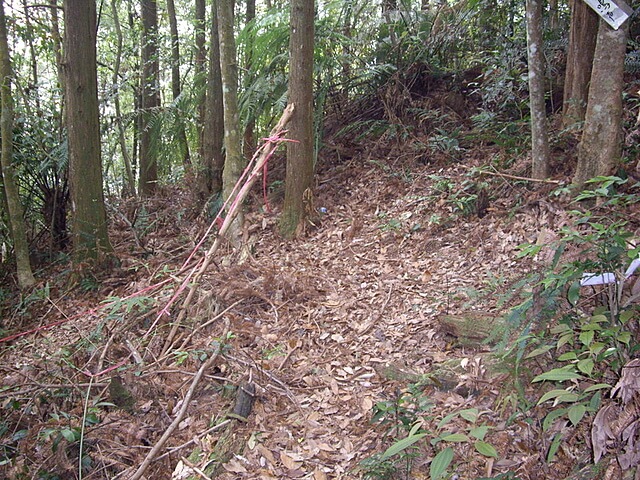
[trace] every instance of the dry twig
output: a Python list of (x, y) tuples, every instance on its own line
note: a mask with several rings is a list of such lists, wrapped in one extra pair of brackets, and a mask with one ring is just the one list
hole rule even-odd
[[(180, 410), (173, 421), (145, 458), (130, 480), (139, 480), (144, 474), (149, 465), (164, 446), (166, 442), (181, 422), (189, 406), (192, 397), (204, 373), (214, 362), (218, 358), (222, 345), (218, 345), (217, 349), (211, 355), (202, 365), (195, 376), (181, 406)], [(228, 332), (228, 324), (222, 337), (225, 338)]]

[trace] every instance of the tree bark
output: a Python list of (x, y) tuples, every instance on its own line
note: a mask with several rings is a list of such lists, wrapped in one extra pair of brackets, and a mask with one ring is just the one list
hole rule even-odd
[(205, 195), (222, 195), (222, 176), (225, 160), (223, 149), (224, 145), (224, 124), (223, 95), (220, 60), (220, 49), (217, 12), (216, 13), (217, 0), (212, 0), (211, 15), (212, 19), (210, 33), (209, 60), (207, 79), (203, 147), (203, 161), (204, 169), (202, 177), (201, 188)]
[(198, 120), (197, 124), (198, 140), (198, 151), (201, 162), (204, 154), (203, 147), (205, 141), (204, 136), (204, 130), (203, 126), (205, 121), (206, 109), (205, 105), (206, 99), (206, 31), (205, 25), (206, 23), (206, 9), (205, 0), (195, 0), (195, 65), (195, 78), (194, 83), (198, 98)]
[[(256, 147), (254, 135), (255, 127), (255, 118), (252, 112), (247, 119), (244, 131), (243, 140), (243, 151), (245, 158), (249, 159), (253, 157)], [(245, 85), (249, 88), (249, 82), (253, 82), (257, 74), (253, 69), (252, 61), (254, 44), (254, 32), (252, 31), (246, 36), (245, 47), (245, 63), (244, 67), (245, 73)], [(255, 0), (246, 0), (246, 28), (253, 28), (249, 26), (255, 18), (256, 12)]]
[[(172, 99), (175, 104), (181, 94), (180, 61), (179, 38), (176, 13), (174, 0), (167, 0), (167, 11), (169, 19), (171, 44), (171, 75)], [(182, 161), (186, 171), (189, 171), (191, 163), (190, 156), (189, 145), (187, 139), (185, 125), (181, 116), (178, 121), (178, 126), (177, 137), (182, 149)]]
[(598, 27), (598, 15), (582, 0), (571, 0), (571, 19), (563, 98), (563, 126), (566, 128), (584, 121), (588, 96), (589, 83), (593, 63)]
[(120, 69), (123, 47), (123, 37), (119, 17), (117, 0), (112, 0), (111, 5), (112, 13), (116, 35), (116, 55), (112, 79), (114, 91), (113, 93), (114, 97), (115, 119), (118, 130), (118, 140), (125, 168), (126, 185), (125, 190), (128, 195), (136, 195), (135, 182), (131, 159), (126, 143), (125, 128), (122, 119), (120, 99)]
[(141, 4), (143, 29), (142, 38), (142, 67), (141, 106), (143, 118), (140, 134), (140, 151), (139, 160), (140, 164), (139, 181), (139, 190), (142, 195), (150, 195), (154, 193), (157, 185), (158, 178), (157, 155), (156, 149), (152, 145), (153, 136), (151, 121), (153, 110), (160, 106), (159, 78), (157, 6), (156, 0), (142, 0)]
[[(57, 81), (58, 79), (60, 89), (64, 92), (65, 91), (64, 82), (64, 73), (62, 63), (63, 63), (62, 50), (62, 44), (59, 26), (58, 8), (58, 4), (57, 0), (50, 0), (50, 7), (49, 9), (51, 17), (51, 35), (53, 43), (53, 47), (56, 60), (57, 74)], [(59, 111), (63, 112), (63, 106), (61, 106)], [(64, 116), (61, 112), (62, 118), (64, 118)]]
[(22, 2), (24, 13), (24, 25), (31, 63), (31, 77), (29, 87), (28, 89), (30, 94), (34, 100), (38, 115), (42, 116), (42, 111), (40, 101), (40, 97), (38, 93), (39, 85), (38, 64), (36, 50), (34, 44), (34, 33), (31, 21), (31, 15), (26, 0), (22, 0)]
[(289, 136), (294, 141), (287, 143), (287, 163), (285, 185), (285, 197), (282, 215), (280, 222), (280, 231), (285, 236), (294, 236), (304, 225), (305, 220), (313, 207), (311, 191), (314, 167), (313, 102), (314, 17), (314, 0), (292, 0), (291, 11), (289, 101), (295, 105)]
[(542, 50), (543, 46), (542, 25), (542, 0), (526, 0), (526, 9), (527, 42), (528, 60), (528, 72), (531, 124), (532, 150), (532, 177), (536, 179), (542, 179), (547, 178), (550, 152), (548, 139), (544, 84), (545, 70)]
[(112, 248), (108, 238), (106, 213), (104, 204), (98, 102), (96, 51), (96, 5), (94, 0), (65, 0), (65, 56), (64, 67), (65, 73), (69, 159), (73, 226), (73, 256), (76, 266), (82, 269), (88, 264), (100, 263), (111, 260)]
[(578, 162), (572, 183), (581, 189), (587, 181), (596, 176), (609, 175), (613, 172), (620, 158), (622, 142), (622, 93), (624, 85), (624, 62), (629, 24), (628, 20), (617, 30), (612, 29), (604, 20), (600, 20), (592, 70), (585, 121), (582, 137), (578, 149)]
[(26, 230), (21, 203), (13, 169), (13, 100), (11, 92), (11, 80), (13, 76), (8, 41), (6, 21), (3, 2), (0, 0), (0, 102), (1, 106), (0, 121), (0, 135), (2, 139), (1, 156), (2, 178), (16, 262), (16, 269), (18, 284), (22, 290), (35, 284), (35, 279), (32, 272), (29, 256), (29, 249), (26, 234)]
[[(245, 163), (241, 148), (241, 137), (237, 94), (238, 82), (236, 48), (234, 34), (234, 0), (219, 0), (218, 5), (219, 36), (221, 64), (221, 75), (223, 87), (224, 121), (224, 130), (225, 162), (223, 172), (223, 200), (228, 200), (245, 167)], [(229, 237), (236, 245), (240, 243), (241, 228), (245, 220), (240, 212), (229, 232)]]

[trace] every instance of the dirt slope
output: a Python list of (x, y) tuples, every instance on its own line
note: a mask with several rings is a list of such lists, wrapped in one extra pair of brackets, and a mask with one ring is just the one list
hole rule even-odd
[[(277, 235), (278, 190), (272, 190), (272, 213), (264, 213), (257, 192), (248, 209), (248, 237), (252, 246), (251, 257), (241, 263), (227, 246), (197, 287), (195, 299), (167, 358), (161, 352), (181, 302), (156, 324), (156, 315), (176, 290), (171, 278), (205, 229), (203, 214), (194, 221), (190, 197), (180, 190), (166, 190), (137, 214), (148, 226), (146, 234), (136, 234), (121, 220), (134, 206), (124, 204), (113, 218), (113, 234), (123, 268), (66, 291), (64, 269), (40, 294), (42, 298), (24, 301), (23, 315), (6, 320), (5, 329), (23, 331), (78, 315), (74, 320), (1, 344), (0, 367), (4, 380), (0, 398), (5, 418), (2, 445), (8, 462), (0, 467), (5, 478), (30, 478), (39, 470), (42, 478), (78, 478), (79, 437), (92, 463), (85, 465), (83, 478), (129, 478), (178, 413), (195, 373), (226, 331), (233, 334), (193, 395), (184, 418), (160, 453), (175, 452), (151, 463), (145, 478), (180, 478), (179, 460), (197, 450), (190, 463), (203, 469), (211, 465), (205, 457), (208, 452), (224, 450), (217, 429), (205, 435), (233, 406), (232, 388), (246, 380), (256, 384), (255, 404), (246, 422), (237, 422), (227, 441), (238, 454), (217, 471), (221, 478), (360, 478), (359, 463), (407, 435), (401, 422), (420, 421), (428, 432), (409, 468), (396, 470), (390, 478), (428, 478), (429, 463), (438, 450), (427, 441), (438, 436), (437, 422), (452, 412), (477, 407), (482, 423), (490, 428), (485, 440), (497, 450), (497, 458), (479, 455), (467, 442), (458, 444), (450, 472), (468, 479), (514, 470), (522, 479), (561, 478), (585, 456), (579, 453), (561, 468), (545, 466), (543, 438), (528, 431), (538, 418), (504, 421), (514, 412), (507, 387), (509, 375), (488, 372), (482, 341), (461, 341), (441, 326), (443, 315), (476, 315), (479, 323), (500, 315), (517, 291), (512, 285), (533, 267), (530, 260), (517, 260), (518, 245), (550, 235), (564, 224), (562, 209), (545, 199), (550, 186), (537, 186), (496, 176), (481, 175), (470, 169), (495, 153), (490, 149), (457, 152), (459, 162), (433, 151), (430, 159), (403, 144), (385, 148), (349, 149), (350, 161), (332, 147), (323, 151), (318, 170), (315, 207), (319, 215), (298, 240), (285, 241)], [(371, 422), (375, 404), (398, 407), (383, 417), (383, 424)], [(137, 299), (125, 298), (163, 280), (169, 282)], [(458, 419), (447, 426), (465, 433), (470, 425)], [(99, 309), (107, 297), (116, 303)], [(83, 433), (80, 428), (83, 416), (89, 420)]]

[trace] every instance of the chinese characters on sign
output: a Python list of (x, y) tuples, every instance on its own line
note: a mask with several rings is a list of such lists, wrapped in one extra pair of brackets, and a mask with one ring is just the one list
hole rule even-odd
[(631, 15), (633, 11), (623, 0), (583, 0), (612, 27), (617, 30)]

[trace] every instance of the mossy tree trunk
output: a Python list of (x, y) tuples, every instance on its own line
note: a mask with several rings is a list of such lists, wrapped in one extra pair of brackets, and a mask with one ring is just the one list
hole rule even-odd
[(13, 167), (13, 100), (11, 92), (11, 81), (13, 77), (8, 41), (7, 30), (3, 1), (0, 0), (0, 100), (1, 107), (0, 120), (0, 136), (2, 140), (1, 156), (2, 178), (7, 210), (14, 248), (16, 263), (17, 280), (20, 288), (27, 288), (33, 285), (35, 281), (30, 264), (29, 251), (22, 208)]
[(295, 235), (304, 224), (305, 218), (312, 206), (311, 195), (314, 167), (313, 104), (313, 69), (314, 47), (314, 0), (292, 0), (291, 15), (290, 62), (289, 87), (289, 102), (294, 104), (295, 108), (291, 122), (289, 136), (293, 141), (287, 143), (287, 160), (284, 207), (280, 221), (280, 230), (283, 235), (289, 237)]
[(610, 175), (614, 170), (620, 159), (622, 141), (622, 93), (624, 85), (624, 62), (629, 24), (628, 20), (616, 31), (603, 20), (600, 20), (593, 63), (584, 128), (578, 150), (578, 162), (572, 183), (580, 189), (590, 179), (597, 176)]
[(96, 48), (96, 4), (94, 0), (65, 0), (65, 59), (64, 64), (66, 92), (66, 121), (68, 132), (68, 140), (73, 227), (73, 258), (77, 266), (82, 267), (88, 264), (110, 260), (112, 249), (107, 232), (107, 223), (103, 192), (103, 186), (98, 102)]

